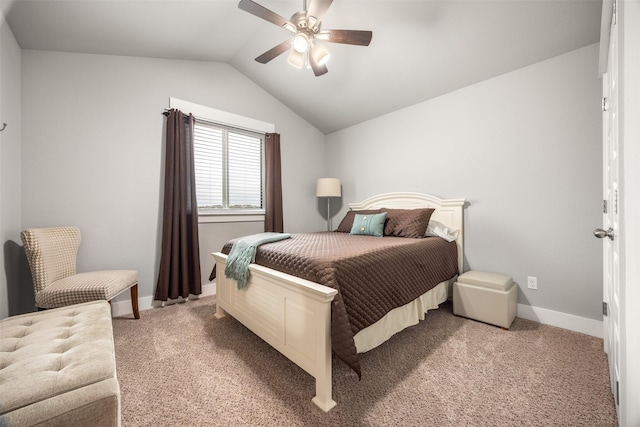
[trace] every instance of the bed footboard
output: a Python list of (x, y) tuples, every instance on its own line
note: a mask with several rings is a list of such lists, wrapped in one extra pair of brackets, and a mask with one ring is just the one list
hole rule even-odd
[(314, 377), (316, 381), (316, 394), (312, 401), (325, 412), (333, 408), (337, 404), (332, 399), (331, 327), (331, 302), (338, 291), (328, 287), (254, 264), (250, 265), (250, 277), (246, 286), (238, 290), (236, 281), (224, 275), (227, 255), (218, 252), (213, 254), (218, 274), (216, 282), (216, 318), (224, 317), (228, 313), (273, 347)]

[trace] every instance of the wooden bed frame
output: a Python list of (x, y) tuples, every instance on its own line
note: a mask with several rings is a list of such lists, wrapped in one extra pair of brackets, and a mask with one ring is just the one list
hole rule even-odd
[[(337, 404), (332, 399), (331, 302), (338, 291), (325, 286), (255, 264), (250, 264), (250, 277), (246, 286), (238, 290), (236, 281), (224, 276), (227, 255), (216, 252), (214, 256), (218, 273), (217, 281), (216, 318), (222, 318), (228, 313), (316, 379), (316, 394), (312, 401), (326, 413)], [(400, 208), (405, 209), (430, 207), (436, 209), (431, 218), (460, 231), (457, 239), (459, 272), (463, 273), (463, 211), (464, 199), (443, 199), (425, 194), (404, 192), (381, 194), (348, 206), (353, 210), (384, 208)]]

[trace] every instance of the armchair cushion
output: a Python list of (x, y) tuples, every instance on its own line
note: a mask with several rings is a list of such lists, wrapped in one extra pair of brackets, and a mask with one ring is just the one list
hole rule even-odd
[(111, 270), (107, 271), (101, 271), (81, 273), (70, 276), (53, 282), (44, 289), (36, 294), (36, 306), (44, 308), (54, 308), (97, 300), (105, 300), (109, 301), (121, 292), (136, 284), (138, 280), (137, 271), (131, 270)]

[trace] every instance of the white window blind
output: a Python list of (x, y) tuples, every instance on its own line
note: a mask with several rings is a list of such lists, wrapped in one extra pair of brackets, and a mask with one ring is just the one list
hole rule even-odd
[(194, 128), (194, 156), (196, 176), (196, 196), (200, 213), (218, 213), (247, 211), (254, 212), (263, 210), (264, 152), (263, 147), (264, 135), (247, 131), (238, 130), (202, 121), (196, 120)]

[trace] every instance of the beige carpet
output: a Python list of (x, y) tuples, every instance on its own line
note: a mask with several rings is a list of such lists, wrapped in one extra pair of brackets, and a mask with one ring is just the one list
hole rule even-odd
[(609, 384), (606, 357), (601, 339), (517, 318), (510, 331), (454, 316), (449, 303), (428, 314), (425, 321), (398, 334), (378, 348), (362, 355), (363, 375), (362, 381), (340, 361), (334, 359), (333, 395), (338, 404), (330, 413), (323, 413), (311, 401), (315, 388), (311, 377), (232, 318), (214, 319), (215, 298), (207, 298), (141, 312), (141, 319), (115, 318), (114, 325), (118, 376), (121, 388), (123, 426), (390, 426), (617, 426), (614, 403)]

